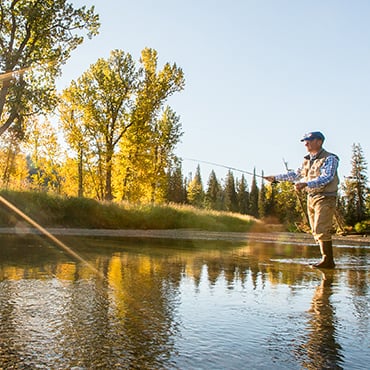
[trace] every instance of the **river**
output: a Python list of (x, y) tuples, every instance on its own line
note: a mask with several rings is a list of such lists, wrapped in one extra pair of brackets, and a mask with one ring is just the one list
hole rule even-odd
[[(368, 369), (370, 356), (370, 246), (335, 246), (334, 251), (337, 269), (326, 272), (310, 268), (308, 264), (320, 258), (317, 246), (279, 242), (261, 243), (257, 241), (243, 242), (160, 240), (141, 240), (99, 237), (94, 238), (70, 236), (62, 240), (82, 258), (77, 260), (41, 236), (31, 235), (0, 235), (0, 368), (9, 369), (326, 369)], [(100, 271), (98, 276), (91, 266)]]

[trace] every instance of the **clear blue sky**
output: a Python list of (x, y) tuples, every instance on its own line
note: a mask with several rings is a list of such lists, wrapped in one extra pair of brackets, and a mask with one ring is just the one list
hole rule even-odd
[[(181, 118), (184, 134), (175, 154), (183, 158), (193, 158), (251, 171), (256, 168), (257, 173), (274, 174), (285, 171), (282, 158), (289, 162), (289, 167), (298, 168), (306, 151), (299, 139), (308, 131), (321, 130), (327, 138), (324, 147), (340, 156), (340, 179), (349, 174), (351, 167), (352, 143), (360, 143), (367, 159), (370, 152), (370, 1), (366, 0), (228, 0), (109, 0), (70, 0), (77, 6), (94, 4), (102, 24), (99, 36), (87, 41), (75, 51), (63, 70), (63, 75), (58, 84), (59, 89), (66, 87), (72, 79), (76, 79), (100, 57), (107, 58), (112, 49), (122, 49), (138, 60), (143, 47), (155, 48), (158, 52), (160, 67), (166, 62), (175, 62), (184, 70), (186, 81), (185, 90), (170, 98), (168, 102)], [(207, 183), (210, 170), (214, 169), (219, 179), (223, 179), (227, 170), (201, 164), (203, 184)], [(183, 161), (184, 176), (195, 171), (197, 162)]]

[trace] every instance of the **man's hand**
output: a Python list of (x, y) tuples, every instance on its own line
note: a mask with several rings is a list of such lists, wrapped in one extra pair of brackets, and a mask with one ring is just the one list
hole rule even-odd
[(300, 191), (304, 189), (307, 185), (307, 183), (303, 182), (299, 182), (295, 184), (295, 189), (298, 191)]

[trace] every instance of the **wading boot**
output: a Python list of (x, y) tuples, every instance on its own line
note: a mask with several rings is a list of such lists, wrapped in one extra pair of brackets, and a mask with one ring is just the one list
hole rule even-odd
[(320, 241), (320, 250), (322, 255), (322, 259), (319, 263), (312, 265), (312, 266), (316, 268), (320, 268), (333, 269), (335, 266), (333, 255), (332, 241)]

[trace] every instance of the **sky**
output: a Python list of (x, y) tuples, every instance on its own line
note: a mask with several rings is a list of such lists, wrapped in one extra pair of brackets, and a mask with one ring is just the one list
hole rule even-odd
[[(108, 58), (111, 50), (120, 49), (130, 54), (138, 61), (142, 49), (149, 46), (158, 52), (159, 69), (166, 63), (175, 63), (183, 69), (186, 82), (185, 89), (171, 97), (167, 102), (180, 118), (184, 133), (175, 153), (183, 159), (183, 175), (194, 174), (199, 162), (204, 186), (212, 169), (220, 180), (224, 179), (228, 169), (203, 163), (210, 162), (259, 174), (272, 175), (285, 172), (283, 158), (293, 170), (299, 167), (306, 152), (305, 145), (299, 141), (307, 131), (322, 131), (325, 136), (324, 148), (340, 157), (339, 175), (341, 180), (350, 175), (353, 144), (360, 144), (367, 162), (370, 153), (370, 1), (365, 0), (156, 0), (69, 0), (77, 7), (94, 5), (101, 22), (100, 34), (77, 48), (67, 62), (57, 86), (60, 90), (66, 87), (100, 58)], [(234, 171), (234, 177), (240, 178), (241, 173)], [(246, 175), (249, 185), (252, 179)]]

